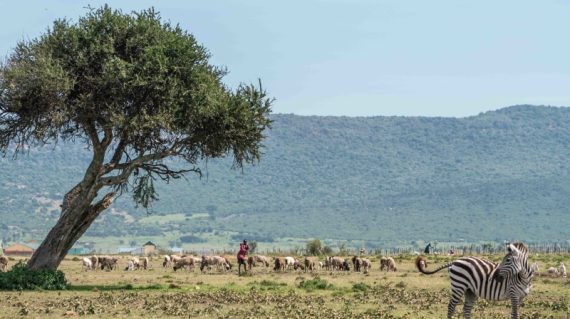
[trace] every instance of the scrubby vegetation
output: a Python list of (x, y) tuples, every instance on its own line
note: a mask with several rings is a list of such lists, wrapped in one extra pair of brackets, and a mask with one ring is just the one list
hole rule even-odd
[[(168, 186), (156, 185), (161, 200), (153, 205), (153, 214), (160, 223), (138, 223), (147, 216), (146, 212), (134, 209), (125, 198), (119, 198), (112, 209), (99, 218), (88, 232), (90, 236), (122, 235), (157, 236), (179, 232), (178, 237), (189, 234), (202, 238), (229, 231), (234, 232), (236, 242), (245, 238), (265, 243), (284, 237), (359, 240), (391, 244), (417, 240), (464, 241), (519, 239), (527, 241), (565, 241), (570, 224), (567, 213), (570, 202), (570, 149), (567, 144), (570, 133), (570, 108), (517, 106), (466, 118), (377, 117), (362, 118), (273, 115), (274, 124), (265, 143), (264, 156), (259, 165), (244, 168), (244, 172), (228, 170), (231, 161), (211, 161), (202, 164), (204, 178), (175, 181)], [(0, 159), (3, 170), (0, 186), (0, 232), (6, 241), (27, 237), (42, 238), (58, 216), (62, 192), (74, 185), (87, 164), (88, 151), (77, 145), (59, 144), (30, 150), (30, 155), (13, 160), (9, 157)], [(178, 218), (169, 220), (170, 213)]]
[[(413, 263), (415, 256), (394, 256), (399, 266), (397, 272), (383, 272), (379, 270), (378, 256), (367, 256), (374, 261), (374, 268), (368, 273), (320, 270), (313, 273), (298, 271), (275, 272), (264, 267), (256, 267), (249, 276), (238, 276), (236, 271), (202, 274), (198, 271), (174, 271), (160, 267), (160, 260), (154, 259), (150, 263), (155, 267), (147, 271), (83, 271), (79, 262), (67, 257), (61, 267), (70, 282), (69, 289), (56, 292), (39, 291), (3, 292), (0, 307), (0, 317), (15, 318), (24, 315), (35, 318), (46, 318), (74, 316), (126, 318), (169, 318), (174, 316), (188, 318), (333, 318), (428, 319), (445, 317), (450, 291), (450, 285), (447, 273), (440, 276), (427, 276), (419, 274), (415, 269)], [(533, 287), (521, 309), (521, 317), (526, 319), (563, 318), (570, 316), (570, 301), (568, 297), (570, 278), (544, 276), (544, 270), (560, 261), (570, 264), (570, 254), (531, 255), (530, 260), (538, 263), (543, 271), (533, 282)], [(473, 313), (474, 318), (499, 319), (509, 318), (510, 313), (510, 301), (490, 302), (479, 299)], [(448, 256), (442, 257), (428, 256), (432, 266), (443, 263), (455, 257)], [(118, 266), (124, 266), (128, 258), (122, 256)], [(486, 259), (499, 259), (500, 255), (485, 255)]]
[(12, 269), (6, 272), (0, 272), (0, 290), (16, 290), (20, 291), (25, 290), (62, 290), (67, 288), (68, 284), (62, 271), (45, 269), (41, 270), (30, 270), (25, 264), (20, 262), (13, 266)]

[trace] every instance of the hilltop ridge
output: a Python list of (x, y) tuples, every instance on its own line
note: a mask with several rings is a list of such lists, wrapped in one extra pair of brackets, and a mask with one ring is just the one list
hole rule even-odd
[[(159, 186), (160, 201), (153, 206), (153, 215), (134, 208), (127, 194), (118, 199), (111, 209), (103, 213), (88, 232), (90, 236), (137, 234), (155, 236), (175, 233), (209, 239), (213, 233), (232, 233), (261, 241), (268, 241), (285, 237), (360, 240), (381, 243), (408, 242), (421, 239), (446, 241), (523, 239), (529, 241), (568, 240), (570, 196), (570, 108), (518, 105), (463, 118), (423, 117), (328, 117), (273, 114), (274, 126), (267, 134), (261, 162), (242, 171), (231, 170), (231, 160), (212, 160), (202, 164), (204, 175), (201, 180), (191, 174), (187, 181), (182, 180)], [(10, 156), (0, 159), (3, 168), (0, 180), (0, 225), (5, 241), (27, 236), (43, 237), (59, 215), (58, 204), (63, 195), (80, 177), (86, 167), (89, 154), (81, 145), (60, 144), (31, 150), (28, 155), (12, 160)], [(153, 216), (164, 216), (156, 221)]]

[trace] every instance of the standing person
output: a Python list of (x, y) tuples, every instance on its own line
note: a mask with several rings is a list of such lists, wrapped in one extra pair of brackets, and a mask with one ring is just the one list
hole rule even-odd
[(247, 270), (246, 258), (249, 248), (249, 247), (246, 240), (242, 240), (244, 241), (240, 244), (240, 248), (239, 251), (237, 255), (238, 269), (238, 275), (242, 274), (241, 273), (241, 267), (242, 263), (246, 272)]
[(429, 244), (425, 247), (424, 252), (426, 254), (430, 254), (430, 248), (432, 247), (431, 244), (432, 243), (427, 243)]

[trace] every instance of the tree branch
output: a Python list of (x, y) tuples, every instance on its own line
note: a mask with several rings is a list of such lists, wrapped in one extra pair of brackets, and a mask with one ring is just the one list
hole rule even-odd
[(112, 141), (113, 137), (112, 129), (110, 127), (106, 126), (103, 129), (104, 133), (104, 137), (102, 141), (101, 142), (101, 146), (104, 150), (105, 149), (109, 146)]
[(99, 182), (103, 185), (116, 185), (126, 183), (133, 170), (140, 167), (147, 162), (150, 161), (163, 159), (173, 154), (172, 150), (168, 150), (161, 153), (142, 155), (137, 158), (126, 163), (117, 164), (112, 170), (116, 169), (120, 169), (123, 171), (119, 174), (114, 176), (108, 177), (103, 177), (99, 178)]
[(160, 178), (164, 181), (167, 181), (171, 178), (177, 179), (181, 177), (185, 174), (189, 172), (193, 172), (198, 173), (201, 178), (202, 174), (200, 168), (195, 167), (190, 169), (185, 169), (175, 170), (169, 169), (167, 165), (161, 164), (150, 164), (146, 163), (142, 165), (141, 164), (140, 168), (148, 172), (156, 174)]
[(92, 122), (83, 122), (83, 127), (87, 135), (93, 144), (94, 150), (98, 151), (100, 147), (100, 143), (96, 128), (95, 127)]

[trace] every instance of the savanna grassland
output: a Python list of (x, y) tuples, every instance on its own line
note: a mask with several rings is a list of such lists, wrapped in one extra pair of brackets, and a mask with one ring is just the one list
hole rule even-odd
[[(163, 268), (158, 257), (151, 260), (151, 270), (124, 271), (128, 257), (121, 257), (118, 269), (113, 271), (83, 271), (78, 258), (67, 257), (60, 267), (71, 284), (67, 291), (46, 291), (2, 292), (0, 302), (0, 318), (15, 318), (19, 317), (44, 318), (71, 316), (98, 318), (164, 318), (168, 317), (197, 318), (404, 318), (414, 319), (445, 318), (450, 287), (446, 270), (431, 276), (420, 275), (413, 266), (414, 256), (396, 256), (398, 272), (380, 272), (378, 259), (373, 257), (374, 266), (370, 273), (318, 271), (311, 273), (296, 271), (276, 273), (266, 267), (255, 267), (251, 274), (238, 276), (235, 267), (229, 272), (200, 273), (199, 269), (192, 271), (183, 270), (175, 272), (170, 268)], [(521, 310), (522, 318), (570, 318), (570, 279), (543, 275), (535, 278), (534, 285)], [(510, 302), (489, 302), (479, 299), (473, 313), (473, 318), (510, 318)], [(539, 263), (541, 273), (562, 261), (570, 266), (570, 255), (541, 255), (530, 258)], [(430, 256), (430, 268), (455, 257)], [(456, 318), (461, 318), (461, 304), (456, 311)], [(499, 260), (501, 256), (487, 256), (494, 260)]]

